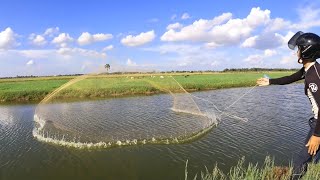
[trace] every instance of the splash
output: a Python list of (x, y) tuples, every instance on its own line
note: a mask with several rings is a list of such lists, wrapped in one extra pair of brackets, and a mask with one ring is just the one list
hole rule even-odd
[[(44, 98), (39, 104), (36, 109), (34, 118), (35, 124), (33, 135), (37, 140), (48, 143), (62, 146), (78, 148), (107, 148), (121, 146), (152, 144), (171, 144), (184, 143), (199, 138), (207, 133), (218, 124), (217, 118), (210, 105), (200, 107), (191, 95), (172, 77), (165, 76), (165, 78), (158, 76), (157, 79), (153, 77), (149, 78), (144, 77), (140, 82), (144, 82), (166, 94), (162, 95), (148, 97), (120, 98), (110, 99), (98, 101), (82, 102), (57, 103), (53, 101), (63, 92), (74, 91), (74, 86), (83, 87), (91, 81), (96, 80), (110, 80), (105, 83), (118, 83), (113, 79), (111, 80), (107, 76), (101, 77), (97, 74), (91, 74), (78, 77), (68, 82), (55, 90)], [(128, 78), (120, 81), (123, 87), (132, 80)], [(96, 86), (94, 88), (101, 88)]]

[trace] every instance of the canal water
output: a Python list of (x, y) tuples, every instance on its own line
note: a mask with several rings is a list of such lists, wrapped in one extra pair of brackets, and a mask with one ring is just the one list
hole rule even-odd
[[(33, 135), (35, 124), (34, 120), (37, 104), (0, 105), (0, 179), (159, 179), (184, 179), (185, 163), (188, 159), (188, 167), (189, 177), (205, 170), (205, 166), (210, 170), (217, 164), (220, 169), (227, 173), (231, 167), (236, 165), (239, 159), (245, 155), (247, 162), (262, 164), (266, 156), (274, 157), (276, 165), (288, 165), (296, 153), (304, 146), (303, 142), (308, 130), (308, 120), (312, 115), (310, 105), (303, 91), (303, 84), (294, 84), (283, 86), (257, 87), (227, 110), (228, 112), (240, 117), (247, 118), (247, 122), (221, 115), (218, 125), (213, 127), (202, 135), (186, 142), (170, 143), (159, 143), (133, 144), (125, 146), (115, 146), (104, 148), (86, 148), (82, 149), (58, 145), (37, 140)], [(166, 94), (143, 97), (134, 97), (91, 101), (59, 103), (48, 105), (46, 116), (51, 134), (59, 134), (55, 136), (63, 136), (64, 132), (76, 132), (80, 141), (91, 141), (116, 140), (152, 138), (152, 136), (167, 138), (178, 136), (195, 127), (199, 127), (207, 122), (206, 118), (171, 111), (170, 97)], [(195, 92), (191, 94), (213, 102), (218, 108), (223, 109), (231, 104), (251, 88), (235, 88), (230, 89)], [(58, 132), (54, 132), (56, 128), (61, 130)], [(81, 110), (87, 113), (80, 114)], [(66, 118), (61, 118), (62, 114)], [(105, 119), (110, 119), (107, 123)], [(77, 116), (82, 118), (73, 118)]]

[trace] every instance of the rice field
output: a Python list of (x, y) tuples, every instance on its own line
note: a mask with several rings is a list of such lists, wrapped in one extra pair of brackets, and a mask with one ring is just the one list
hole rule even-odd
[[(61, 91), (55, 98), (60, 99), (69, 99), (78, 98), (82, 99), (91, 98), (100, 98), (126, 96), (139, 95), (148, 95), (152, 94), (165, 93), (169, 90), (173, 92), (180, 92), (181, 89), (175, 80), (188, 91), (196, 91), (217, 89), (237, 87), (254, 86), (256, 79), (263, 76), (263, 74), (267, 74), (272, 78), (288, 75), (294, 72), (289, 71), (287, 72), (250, 72), (228, 73), (186, 73), (176, 74), (172, 73), (152, 74), (134, 74), (112, 75), (93, 75), (69, 86)], [(49, 77), (27, 78), (3, 79), (0, 80), (0, 102), (38, 102), (55, 89), (75, 78), (81, 78), (81, 76), (65, 76), (63, 77)]]

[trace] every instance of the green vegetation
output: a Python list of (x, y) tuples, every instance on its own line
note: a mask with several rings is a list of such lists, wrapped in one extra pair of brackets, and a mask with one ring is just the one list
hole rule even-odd
[[(228, 179), (233, 180), (290, 180), (292, 172), (292, 166), (286, 167), (279, 167), (274, 165), (274, 162), (268, 155), (265, 160), (264, 165), (260, 167), (256, 164), (249, 163), (247, 167), (244, 164), (244, 158), (241, 159), (236, 166), (232, 167), (229, 172), (225, 174), (219, 169), (217, 165), (215, 167), (211, 172), (205, 167), (205, 172), (200, 172), (200, 176), (196, 175), (191, 179), (212, 180), (224, 180)], [(304, 180), (311, 180), (320, 179), (320, 164), (310, 163), (308, 167), (308, 171), (306, 173), (301, 179)], [(185, 169), (185, 180), (189, 180), (188, 175), (187, 166), (188, 160)]]
[(1, 102), (5, 102), (12, 101), (18, 102), (23, 101), (23, 102), (30, 101), (39, 101), (44, 98), (47, 94), (56, 88), (60, 87), (60, 86), (69, 81), (66, 79), (64, 80), (43, 80), (21, 81), (0, 81), (0, 98)]
[[(262, 77), (264, 73), (266, 73), (272, 78), (288, 75), (294, 73), (291, 71), (285, 72), (245, 72), (223, 73), (189, 73), (145, 74), (110, 75), (92, 75), (85, 79), (75, 83), (64, 89), (54, 97), (59, 99), (88, 98), (95, 98), (121, 96), (140, 95), (144, 95), (153, 94), (171, 91), (174, 92), (181, 92), (181, 89), (174, 79), (180, 83), (187, 91), (195, 91), (216, 89), (236, 87), (254, 86), (257, 78)], [(52, 91), (71, 80), (75, 78), (81, 78), (81, 76), (59, 76), (61, 77), (27, 78), (5, 79), (0, 79), (0, 102), (18, 102), (39, 101)]]

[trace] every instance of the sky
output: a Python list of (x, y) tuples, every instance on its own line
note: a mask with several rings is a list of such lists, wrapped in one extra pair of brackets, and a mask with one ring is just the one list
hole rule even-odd
[(45, 1), (31, 0), (0, 0), (0, 77), (12, 77), (16, 76), (73, 74), (94, 73), (106, 71), (104, 64), (110, 64), (110, 72), (139, 71), (203, 70), (211, 70), (218, 71), (227, 68), (300, 68), (295, 53), (287, 47), (287, 42), (297, 31), (310, 32), (320, 34), (320, 2), (299, 0), (265, 1), (245, 0), (241, 1), (231, 0), (218, 1), (210, 0), (190, 0), (186, 1), (178, 0), (157, 0), (151, 1), (143, 0), (111, 0), (107, 1), (97, 0), (49, 0)]

